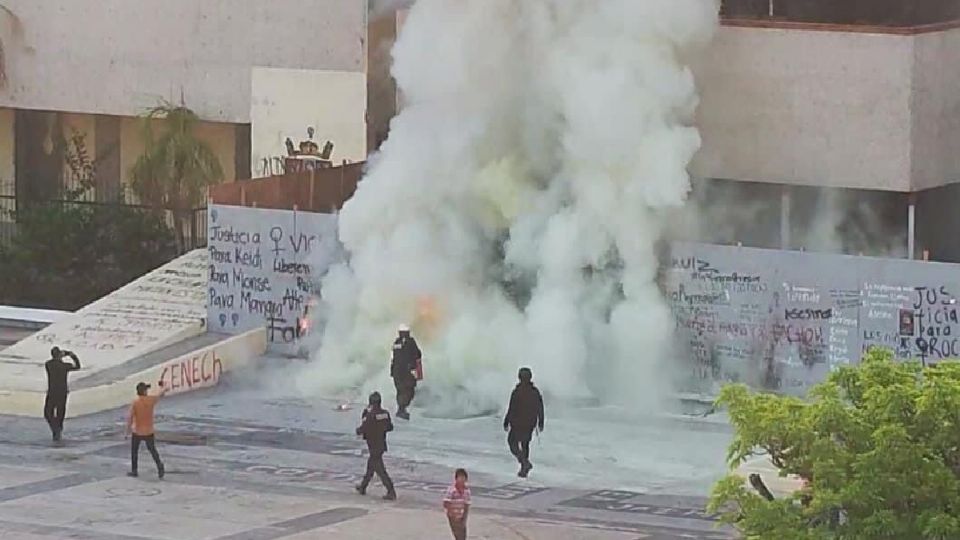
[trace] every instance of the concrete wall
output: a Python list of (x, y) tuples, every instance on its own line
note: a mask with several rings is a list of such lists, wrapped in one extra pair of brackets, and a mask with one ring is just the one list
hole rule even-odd
[[(68, 412), (70, 418), (119, 408), (130, 403), (135, 395), (135, 387), (140, 382), (147, 382), (154, 385), (150, 392), (158, 393), (157, 382), (162, 380), (169, 389), (168, 396), (212, 388), (218, 385), (225, 374), (242, 370), (255, 364), (265, 350), (264, 330), (257, 329), (234, 336), (226, 336), (219, 342), (193, 351), (105, 384), (77, 389), (71, 391)], [(45, 392), (41, 391), (5, 390), (0, 393), (0, 414), (25, 416), (42, 418)], [(41, 372), (37, 378), (46, 377)]]
[(207, 308), (208, 328), (215, 332), (237, 333), (256, 328), (266, 328), (266, 337), (271, 351), (299, 355), (307, 331), (315, 285), (331, 263), (342, 257), (337, 232), (337, 215), (283, 210), (268, 210), (235, 206), (211, 205), (209, 209), (208, 226), (209, 279)]
[(296, 69), (316, 69), (362, 72), (365, 68), (366, 2), (361, 0), (150, 0), (6, 0), (3, 5), (18, 17), (20, 32), (9, 32), (4, 41), (9, 79), (8, 89), (0, 90), (0, 106), (134, 116), (163, 99), (178, 102), (182, 93), (187, 104), (206, 120), (235, 123), (250, 123), (251, 69), (256, 66)]
[(947, 68), (960, 44), (960, 29), (914, 35), (724, 26), (706, 55), (694, 66), (702, 98), (697, 120), (705, 142), (692, 167), (701, 176), (777, 183), (902, 191), (926, 189), (960, 180), (960, 71)]
[(892, 349), (899, 358), (915, 358), (930, 362), (960, 357), (960, 269), (957, 265), (912, 261), (679, 243), (672, 246), (672, 256), (663, 282), (676, 317), (677, 339), (682, 357), (689, 358), (695, 379), (708, 388), (724, 381), (738, 381), (787, 393), (803, 393), (837, 367), (857, 363), (865, 350), (875, 345)]
[(914, 115), (911, 127), (913, 135), (912, 156), (913, 190), (920, 190), (960, 181), (960, 73), (957, 56), (960, 51), (960, 30), (919, 35), (914, 40), (914, 57), (912, 107)]
[(263, 160), (286, 155), (284, 140), (289, 137), (296, 146), (307, 137), (307, 126), (315, 127), (315, 140), (322, 150), (326, 139), (335, 143), (332, 158), (336, 163), (346, 160), (356, 162), (365, 160), (367, 131), (365, 116), (367, 108), (367, 80), (364, 73), (356, 72), (255, 68), (252, 77), (253, 100), (250, 113), (252, 125), (251, 162), (254, 177), (270, 176)]
[(702, 98), (697, 120), (705, 143), (693, 165), (694, 174), (709, 177), (781, 183), (908, 191), (911, 171), (910, 152), (910, 95), (913, 55), (912, 38), (886, 35), (775, 29), (724, 27), (694, 69)]

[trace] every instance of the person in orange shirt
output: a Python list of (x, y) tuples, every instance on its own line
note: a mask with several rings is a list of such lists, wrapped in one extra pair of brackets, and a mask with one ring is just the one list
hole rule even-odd
[(137, 397), (130, 406), (126, 425), (125, 436), (130, 436), (132, 431), (131, 458), (131, 470), (127, 476), (138, 477), (138, 455), (141, 442), (145, 442), (147, 447), (155, 462), (160, 480), (164, 477), (165, 470), (155, 445), (154, 426), (154, 409), (157, 401), (168, 391), (161, 380), (158, 384), (160, 388), (160, 394), (151, 396), (147, 394), (151, 385), (141, 382), (136, 387)]

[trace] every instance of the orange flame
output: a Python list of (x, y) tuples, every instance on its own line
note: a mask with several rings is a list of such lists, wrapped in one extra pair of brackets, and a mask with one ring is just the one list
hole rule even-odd
[(417, 299), (416, 304), (415, 326), (426, 334), (426, 338), (434, 333), (442, 321), (442, 316), (438, 303), (434, 297), (426, 296)]

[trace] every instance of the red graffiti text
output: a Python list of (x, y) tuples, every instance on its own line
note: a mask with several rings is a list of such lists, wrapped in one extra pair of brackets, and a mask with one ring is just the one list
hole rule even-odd
[(189, 389), (209, 387), (218, 384), (222, 371), (222, 362), (215, 351), (208, 351), (190, 357), (167, 364), (163, 367), (160, 379), (172, 392)]

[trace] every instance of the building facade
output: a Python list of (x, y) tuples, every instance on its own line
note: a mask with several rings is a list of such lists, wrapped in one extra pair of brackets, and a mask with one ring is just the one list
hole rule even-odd
[[(141, 114), (160, 103), (184, 104), (201, 117), (198, 135), (216, 151), (227, 181), (269, 174), (275, 157), (286, 155), (285, 140), (304, 141), (311, 126), (321, 148), (327, 139), (334, 144), (333, 162), (365, 160), (369, 138), (378, 134), (368, 132), (368, 84), (379, 89), (387, 83), (369, 78), (367, 70), (390, 79), (381, 56), (368, 46), (372, 38), (379, 46), (396, 31), (389, 21), (379, 23), (370, 37), (366, 0), (142, 0), (3, 0), (0, 4), (0, 38), (3, 74), (0, 90), (0, 193), (2, 210), (14, 210), (17, 200), (52, 197), (61, 185), (63, 166), (51, 157), (63, 142), (80, 133), (97, 166), (96, 185), (89, 195), (94, 200), (113, 200), (125, 190), (131, 166), (143, 151)], [(375, 115), (393, 115), (390, 107), (375, 112), (372, 125), (386, 124)]]
[(960, 236), (952, 233), (960, 218), (953, 210), (960, 200), (960, 1), (947, 0), (721, 0), (721, 26), (712, 45), (692, 63), (701, 98), (696, 121), (704, 142), (690, 167), (694, 180), (692, 214), (698, 228), (679, 227), (685, 240), (760, 247), (913, 258), (960, 262)]
[(951, 229), (960, 223), (954, 209), (960, 197), (960, 3), (928, 0), (915, 2), (778, 0), (759, 2), (726, 0), (724, 23), (707, 54), (697, 61), (694, 70), (702, 97), (697, 120), (704, 143), (692, 166), (701, 202), (715, 201), (714, 210), (728, 204), (736, 217), (717, 210), (704, 240), (767, 247), (900, 256), (960, 262), (960, 241)]
[[(950, 0), (722, 0), (723, 24), (713, 44), (693, 67), (702, 96), (697, 121), (705, 143), (690, 168), (695, 178), (694, 198), (710, 211), (698, 213), (703, 223), (697, 240), (754, 246), (960, 261), (960, 238), (951, 231), (960, 221), (952, 207), (960, 200), (960, 19), (960, 3)], [(0, 41), (3, 51), (0, 96), (0, 220), (19, 200), (49, 197), (58, 187), (63, 167), (50, 161), (58, 140), (80, 132), (97, 163), (97, 184), (90, 197), (109, 201), (125, 189), (130, 167), (142, 152), (140, 113), (163, 101), (187, 104), (203, 121), (198, 134), (216, 150), (228, 180), (269, 175), (282, 167), (286, 139), (302, 140), (311, 126), (319, 143), (334, 142), (333, 161), (360, 161), (385, 138), (396, 107), (396, 89), (389, 75), (391, 46), (397, 36), (399, 17), (366, 0), (139, 0), (0, 0)]]

